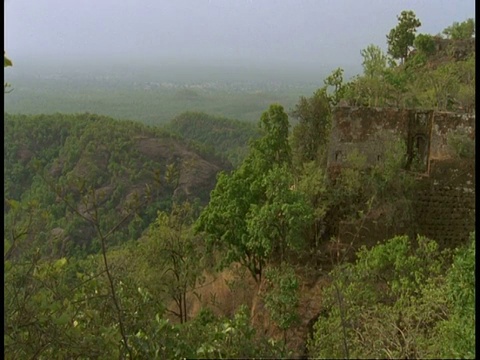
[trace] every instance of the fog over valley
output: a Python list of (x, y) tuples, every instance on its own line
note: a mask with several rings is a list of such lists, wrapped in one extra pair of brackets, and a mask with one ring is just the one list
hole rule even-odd
[(311, 78), (341, 66), (349, 76), (356, 74), (361, 68), (360, 50), (372, 43), (386, 49), (385, 35), (396, 24), (396, 17), (403, 9), (412, 9), (423, 22), (420, 32), (437, 33), (450, 24), (452, 18), (461, 20), (474, 16), (474, 2), (462, 0), (453, 2), (444, 0), (414, 1), (387, 1), (269, 0), (179, 0), (175, 1), (135, 0), (114, 1), (110, 0), (95, 1), (49, 0), (31, 2), (24, 0), (6, 0), (4, 4), (5, 12), (5, 50), (18, 66), (6, 72), (7, 79), (10, 73), (27, 71), (29, 65), (51, 64), (57, 72), (73, 65), (82, 69), (91, 66), (106, 72), (120, 65), (119, 72), (130, 73), (148, 66), (182, 66), (187, 74), (196, 75), (198, 67), (210, 66), (228, 77), (238, 72), (244, 74), (252, 70), (280, 74), (285, 72), (304, 81), (307, 71), (313, 71)]

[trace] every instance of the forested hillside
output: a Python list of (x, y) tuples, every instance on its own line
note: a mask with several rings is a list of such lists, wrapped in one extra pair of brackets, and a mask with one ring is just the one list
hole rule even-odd
[(204, 113), (190, 112), (186, 112), (177, 116), (166, 125), (166, 128), (180, 135), (186, 139), (196, 141), (214, 150), (217, 154), (221, 154), (235, 166), (239, 165), (248, 152), (248, 147), (249, 141), (256, 138), (260, 135), (256, 124), (242, 121), (212, 116)]
[[(18, 226), (17, 221), (24, 222), (23, 217), (42, 213), (42, 220), (33, 217), (35, 224), (29, 223), (27, 247), (38, 246), (54, 257), (75, 255), (78, 251), (92, 254), (99, 250), (98, 238), (94, 234), (88, 219), (96, 211), (104, 229), (111, 227), (123, 217), (128, 216), (110, 240), (110, 244), (120, 243), (138, 236), (155, 219), (157, 210), (170, 210), (174, 202), (183, 200), (198, 201), (199, 206), (207, 202), (218, 171), (228, 169), (231, 165), (214, 154), (186, 142), (179, 137), (158, 128), (148, 127), (136, 122), (119, 121), (106, 117), (88, 114), (78, 115), (57, 114), (45, 116), (5, 115), (4, 120), (5, 140), (4, 144), (5, 237), (12, 246), (17, 239), (8, 235), (12, 230), (9, 225)], [(45, 242), (49, 242), (49, 247), (44, 246)]]
[[(278, 103), (267, 105), (255, 125), (202, 112), (182, 111), (162, 128), (94, 114), (15, 115), (4, 113), (4, 354), (6, 359), (73, 359), (289, 358), (475, 358), (475, 231), (454, 246), (442, 246), (416, 232), (413, 209), (421, 180), (429, 175), (416, 168), (413, 159), (407, 156), (407, 141), (390, 141), (376, 163), (367, 166), (365, 153), (353, 149), (339, 166), (329, 166), (327, 158), (335, 106), (357, 106), (429, 109), (475, 113), (475, 54), (473, 18), (451, 26), (441, 35), (415, 34), (420, 22), (412, 11), (404, 11), (387, 37), (388, 54), (373, 44), (362, 50), (364, 73), (344, 82), (342, 69), (337, 67), (311, 96), (300, 96), (292, 109)], [(472, 138), (458, 137), (447, 141), (454, 155), (473, 162)], [(397, 234), (374, 242), (376, 227), (393, 225)], [(345, 222), (351, 225), (348, 243), (341, 235), (339, 228)], [(358, 235), (366, 229), (372, 232), (371, 238)], [(196, 96), (184, 91), (181, 96)]]

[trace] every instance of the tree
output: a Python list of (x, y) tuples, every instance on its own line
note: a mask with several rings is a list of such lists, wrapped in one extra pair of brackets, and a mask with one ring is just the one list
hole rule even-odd
[(264, 259), (268, 259), (272, 257), (283, 261), (288, 249), (300, 250), (303, 246), (304, 242), (303, 232), (305, 228), (312, 220), (312, 209), (303, 194), (290, 188), (292, 186), (293, 180), (290, 169), (285, 166), (275, 166), (271, 171), (266, 174), (263, 180), (265, 187), (265, 203), (252, 205), (250, 211), (247, 215), (247, 227), (249, 238), (247, 245)]
[(343, 74), (344, 70), (342, 68), (338, 68), (332, 71), (332, 72), (324, 81), (325, 86), (321, 90), (328, 94), (329, 87), (333, 87), (333, 95), (327, 95), (331, 105), (333, 106), (337, 105), (339, 101), (343, 98), (345, 89), (343, 82)]
[(386, 96), (389, 101), (393, 103), (394, 106), (399, 107), (407, 107), (406, 101), (409, 95), (409, 84), (411, 80), (411, 76), (410, 72), (405, 70), (398, 67), (393, 68), (388, 68), (385, 72), (385, 78), (387, 86), (386, 92)]
[(414, 44), (416, 29), (421, 26), (421, 22), (416, 17), (415, 13), (412, 11), (402, 11), (400, 15), (397, 18), (399, 22), (397, 26), (391, 30), (387, 36), (388, 52), (394, 59), (400, 59), (403, 64), (408, 55), (410, 47)]
[(385, 87), (384, 75), (387, 68), (387, 57), (378, 46), (371, 44), (360, 52), (363, 58), (364, 77), (357, 79), (358, 84), (368, 99), (368, 106), (377, 106), (381, 104), (385, 101)]
[(425, 74), (423, 78), (430, 89), (430, 94), (432, 95), (431, 102), (434, 107), (439, 110), (452, 110), (451, 105), (451, 101), (455, 98), (460, 86), (459, 78), (455, 71), (456, 67), (454, 63), (447, 63), (440, 66), (433, 71)]
[(310, 252), (315, 254), (319, 245), (319, 242), (326, 228), (325, 219), (324, 220), (328, 207), (327, 196), (327, 175), (324, 167), (318, 165), (314, 160), (303, 164), (296, 186), (299, 192), (303, 194), (309, 202), (313, 210), (313, 220), (310, 228), (305, 237), (307, 238), (309, 242), (307, 248)]
[(381, 78), (387, 66), (387, 57), (379, 47), (375, 45), (371, 44), (366, 48), (360, 51), (363, 58), (363, 62), (362, 63), (364, 71), (364, 75), (371, 78)]
[(331, 112), (328, 98), (325, 91), (317, 90), (311, 97), (307, 98), (303, 96), (300, 99), (291, 115), (300, 121), (293, 129), (292, 138), (292, 147), (295, 157), (295, 164), (300, 165), (305, 162), (317, 160), (320, 150), (327, 144), (331, 122)]
[(171, 213), (159, 212), (156, 220), (150, 227), (147, 240), (142, 244), (143, 256), (149, 269), (156, 269), (155, 278), (158, 283), (158, 274), (161, 273), (160, 280), (162, 288), (178, 307), (173, 313), (178, 317), (181, 323), (187, 322), (187, 294), (194, 290), (201, 273), (202, 249), (200, 239), (194, 236), (192, 228), (194, 209), (190, 203), (186, 202), (182, 204), (174, 204)]
[(452, 39), (457, 40), (469, 39), (475, 36), (475, 20), (472, 18), (470, 18), (465, 21), (460, 23), (455, 22), (450, 26), (443, 30), (443, 34)]
[(291, 160), (291, 150), (288, 142), (289, 126), (288, 116), (281, 105), (274, 104), (270, 106), (269, 110), (263, 113), (261, 117), (259, 127), (264, 132), (264, 136), (253, 144), (254, 152), (258, 152), (262, 159), (271, 164), (281, 164), (285, 163), (290, 164)]
[(428, 34), (421, 34), (417, 35), (414, 41), (414, 45), (417, 50), (426, 55), (431, 55), (435, 50), (435, 44), (434, 40), (432, 36)]
[(299, 289), (299, 283), (293, 268), (284, 262), (280, 267), (270, 268), (266, 271), (267, 289), (265, 296), (265, 307), (268, 311), (271, 318), (283, 333), (283, 352), (287, 344), (287, 331), (295, 325), (300, 319), (298, 310), (300, 298)]
[(246, 267), (257, 282), (261, 280), (263, 268), (274, 252), (282, 254), (286, 248), (291, 248), (299, 238), (298, 232), (304, 219), (308, 219), (308, 215), (304, 216), (303, 197), (298, 193), (290, 189), (294, 180), (289, 177), (291, 170), (291, 152), (288, 140), (288, 117), (281, 105), (271, 105), (268, 111), (264, 112), (260, 121), (260, 127), (265, 132), (263, 136), (252, 144), (250, 153), (239, 168), (230, 175), (223, 173), (219, 175), (216, 187), (212, 192), (210, 202), (202, 212), (196, 224), (196, 230), (207, 233), (207, 242), (211, 245), (227, 251), (222, 265), (227, 265), (234, 261), (239, 262)]

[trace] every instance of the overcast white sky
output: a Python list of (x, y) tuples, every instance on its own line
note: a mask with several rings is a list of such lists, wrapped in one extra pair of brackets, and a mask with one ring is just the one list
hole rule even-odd
[(361, 63), (360, 50), (372, 43), (386, 49), (386, 35), (397, 23), (397, 16), (403, 10), (413, 10), (423, 24), (417, 32), (436, 34), (455, 21), (459, 22), (475, 16), (475, 0), (246, 0), (5, 0), (5, 49), (14, 62), (28, 59), (84, 60), (111, 59), (118, 62), (143, 59), (147, 62), (163, 59), (203, 62), (213, 60), (224, 62), (315, 64), (326, 66), (340, 66), (357, 65)]

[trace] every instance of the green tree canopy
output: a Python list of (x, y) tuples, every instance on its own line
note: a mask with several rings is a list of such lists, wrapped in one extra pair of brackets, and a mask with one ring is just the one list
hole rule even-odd
[(472, 18), (470, 18), (465, 21), (460, 23), (455, 22), (450, 26), (443, 30), (443, 34), (449, 38), (457, 40), (462, 39), (467, 39), (471, 38), (475, 36), (475, 20)]
[(400, 16), (397, 16), (398, 22), (397, 26), (391, 30), (387, 36), (388, 52), (394, 59), (401, 59), (402, 63), (403, 63), (409, 52), (409, 48), (414, 44), (416, 29), (421, 26), (421, 22), (416, 17), (415, 12), (406, 10), (401, 12)]
[(288, 117), (281, 105), (271, 105), (268, 111), (263, 113), (259, 126), (265, 132), (263, 136), (252, 144), (250, 153), (238, 170), (229, 175), (223, 173), (219, 175), (216, 187), (212, 192), (210, 202), (201, 214), (196, 224), (197, 231), (205, 231), (208, 243), (226, 251), (224, 265), (234, 262), (238, 262), (247, 267), (256, 281), (260, 281), (264, 266), (274, 253), (282, 256), (287, 248), (297, 247), (302, 227), (310, 218), (309, 214), (310, 208), (302, 194), (291, 189), (293, 182), (291, 174), (291, 152), (288, 140)]
[(414, 41), (414, 45), (417, 50), (427, 55), (428, 55), (432, 54), (435, 50), (435, 43), (432, 36), (428, 34), (421, 34), (417, 35)]
[(366, 48), (360, 51), (363, 58), (363, 62), (362, 63), (364, 71), (364, 75), (371, 78), (378, 78), (382, 76), (387, 65), (387, 57), (379, 47), (375, 45), (371, 44)]
[(339, 101), (344, 97), (345, 87), (343, 83), (343, 74), (344, 70), (340, 67), (332, 71), (332, 72), (324, 81), (325, 86), (321, 89), (327, 93), (328, 93), (329, 87), (333, 87), (333, 95), (327, 95), (330, 102), (332, 106), (337, 105)]
[(294, 118), (298, 119), (299, 123), (293, 128), (292, 139), (292, 148), (296, 159), (300, 164), (306, 161), (312, 161), (317, 159), (319, 150), (327, 143), (330, 129), (331, 119), (331, 113), (329, 101), (325, 91), (319, 89), (311, 97), (307, 98), (303, 96), (298, 101), (292, 114)]

